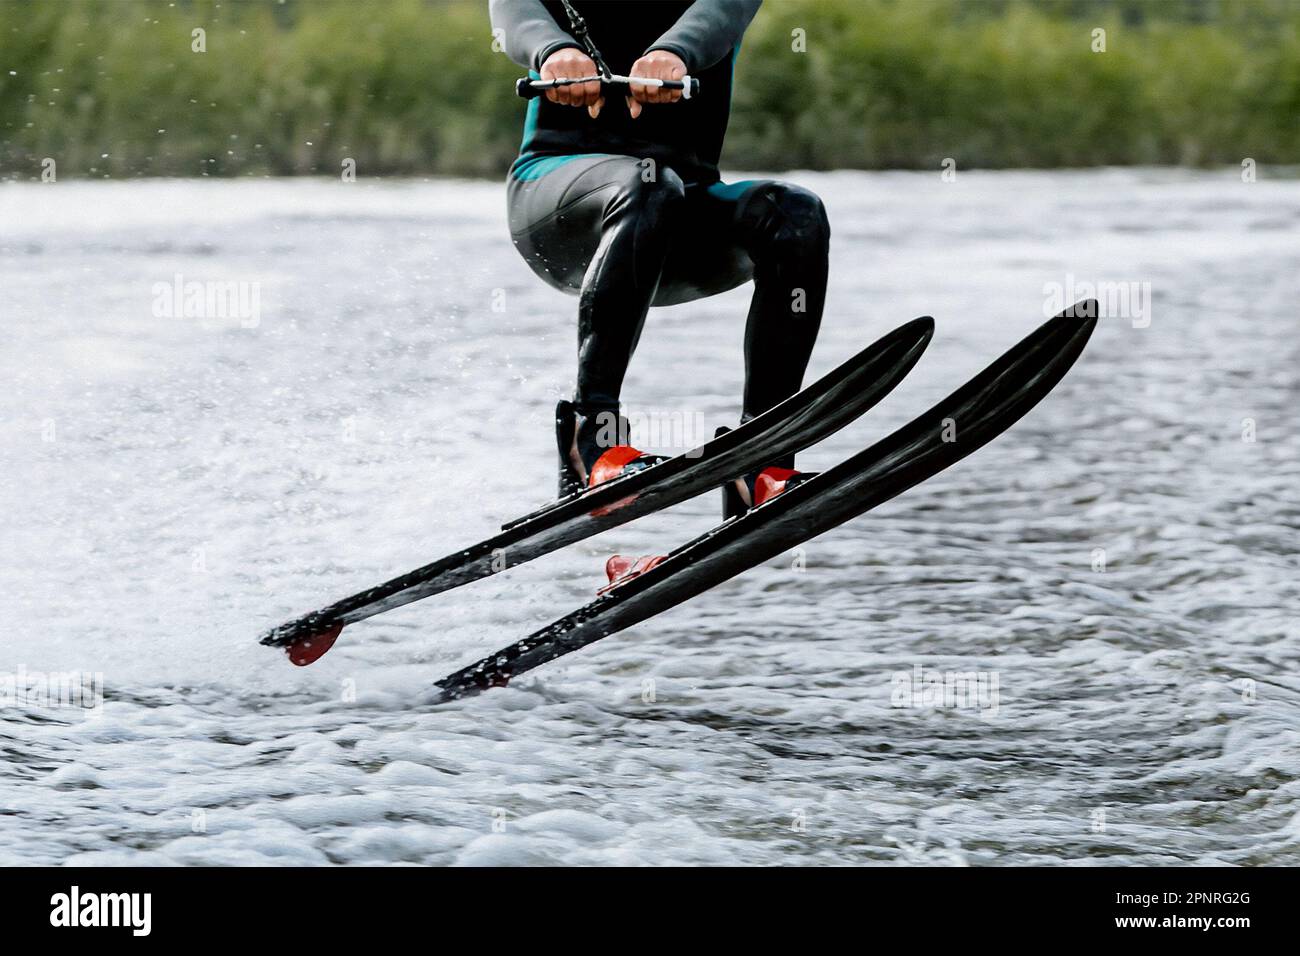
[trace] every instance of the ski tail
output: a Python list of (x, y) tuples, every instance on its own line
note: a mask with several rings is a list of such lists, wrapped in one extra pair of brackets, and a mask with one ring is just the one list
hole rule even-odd
[(667, 610), (738, 574), (871, 509), (951, 466), (1006, 431), (1049, 393), (1079, 357), (1095, 327), (1096, 304), (1090, 300), (1078, 304), (1044, 324), (939, 403), (863, 451), (672, 552), (666, 560), (536, 633), (437, 682), (443, 701), (503, 685), (510, 678)]

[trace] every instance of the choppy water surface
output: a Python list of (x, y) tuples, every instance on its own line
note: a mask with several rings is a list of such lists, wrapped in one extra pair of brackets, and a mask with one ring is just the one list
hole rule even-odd
[[(834, 228), (831, 302), (811, 371), (819, 375), (899, 322), (929, 312), (939, 323), (935, 343), (909, 378), (880, 408), (800, 460), (824, 468), (922, 410), (1042, 321), (1046, 283), (1150, 282), (1150, 322), (1108, 318), (1065, 383), (1012, 432), (926, 485), (684, 606), (475, 700), (431, 707), (429, 682), (590, 599), (609, 553), (661, 551), (712, 525), (719, 504), (712, 495), (493, 579), (352, 627), (320, 664), (299, 670), (254, 640), (262, 628), (476, 540), (545, 500), (553, 484), (549, 409), (572, 382), (573, 301), (540, 285), (509, 246), (499, 183), (337, 184), (318, 181), (80, 183), (0, 186), (0, 402), (3, 439), (0, 678), (75, 670), (102, 674), (106, 701), (98, 717), (11, 700), (0, 714), (0, 863), (161, 863), (1300, 863), (1300, 718), (1298, 345), (1300, 182), (1156, 171), (1036, 174), (836, 174), (791, 176), (825, 196)], [(625, 394), (629, 407), (711, 427), (735, 419), (746, 289), (651, 315)], [(183, 280), (259, 282), (257, 323), (167, 316), (152, 286)], [(988, 695), (961, 706), (912, 706), (903, 679), (974, 671)]]

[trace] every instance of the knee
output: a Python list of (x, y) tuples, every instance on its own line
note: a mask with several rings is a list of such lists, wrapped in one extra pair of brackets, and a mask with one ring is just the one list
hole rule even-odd
[(831, 230), (825, 206), (820, 197), (808, 190), (795, 186), (783, 186), (780, 191), (779, 205), (791, 233), (799, 239), (823, 247), (829, 243)]
[(627, 178), (618, 192), (616, 207), (634, 214), (640, 219), (654, 223), (664, 220), (675, 213), (686, 197), (685, 185), (679, 175), (671, 169), (663, 167), (642, 168), (639, 164), (636, 171)]
[(755, 219), (756, 245), (761, 249), (770, 249), (784, 256), (804, 254), (825, 254), (828, 249), (831, 230), (824, 204), (816, 194), (804, 188), (784, 183), (773, 183), (763, 187), (752, 201), (754, 209), (745, 211)]

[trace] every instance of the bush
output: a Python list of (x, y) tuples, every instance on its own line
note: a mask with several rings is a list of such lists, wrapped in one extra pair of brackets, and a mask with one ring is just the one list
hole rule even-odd
[[(1300, 3), (1284, 0), (1151, 2), (1090, 0), (768, 0), (743, 44), (725, 164), (748, 169), (934, 167), (950, 156), (963, 168), (1147, 163), (1236, 164), (1246, 155), (1266, 163), (1296, 163), (1300, 149)], [(45, 156), (56, 158), (61, 176), (337, 174), (345, 157), (354, 158), (362, 174), (502, 174), (520, 139), (523, 105), (511, 92), (519, 68), (492, 50), (486, 0), (292, 0), (288, 2), (103, 2), (12, 0), (0, 3), (0, 175), (31, 179)], [(206, 30), (206, 53), (191, 52), (193, 29)], [(1091, 51), (1093, 29), (1106, 30), (1106, 53)], [(797, 29), (806, 37), (806, 53), (791, 50)]]

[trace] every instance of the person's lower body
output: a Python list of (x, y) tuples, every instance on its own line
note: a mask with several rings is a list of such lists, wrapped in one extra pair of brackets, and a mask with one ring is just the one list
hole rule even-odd
[[(723, 292), (752, 279), (755, 285), (744, 338), (745, 380), (741, 422), (762, 413), (799, 390), (818, 330), (825, 301), (829, 226), (822, 203), (814, 194), (797, 186), (769, 180), (707, 185), (686, 183), (668, 167), (655, 168), (635, 157), (603, 153), (535, 160), (512, 171), (508, 189), (509, 221), (514, 244), (533, 270), (553, 287), (579, 295), (577, 386), (572, 403), (561, 402), (557, 412), (562, 494), (588, 483), (611, 435), (622, 435), (619, 405), (623, 380), (651, 306), (676, 304)], [(739, 492), (752, 501), (753, 480)], [(792, 469), (792, 458), (771, 465)]]

